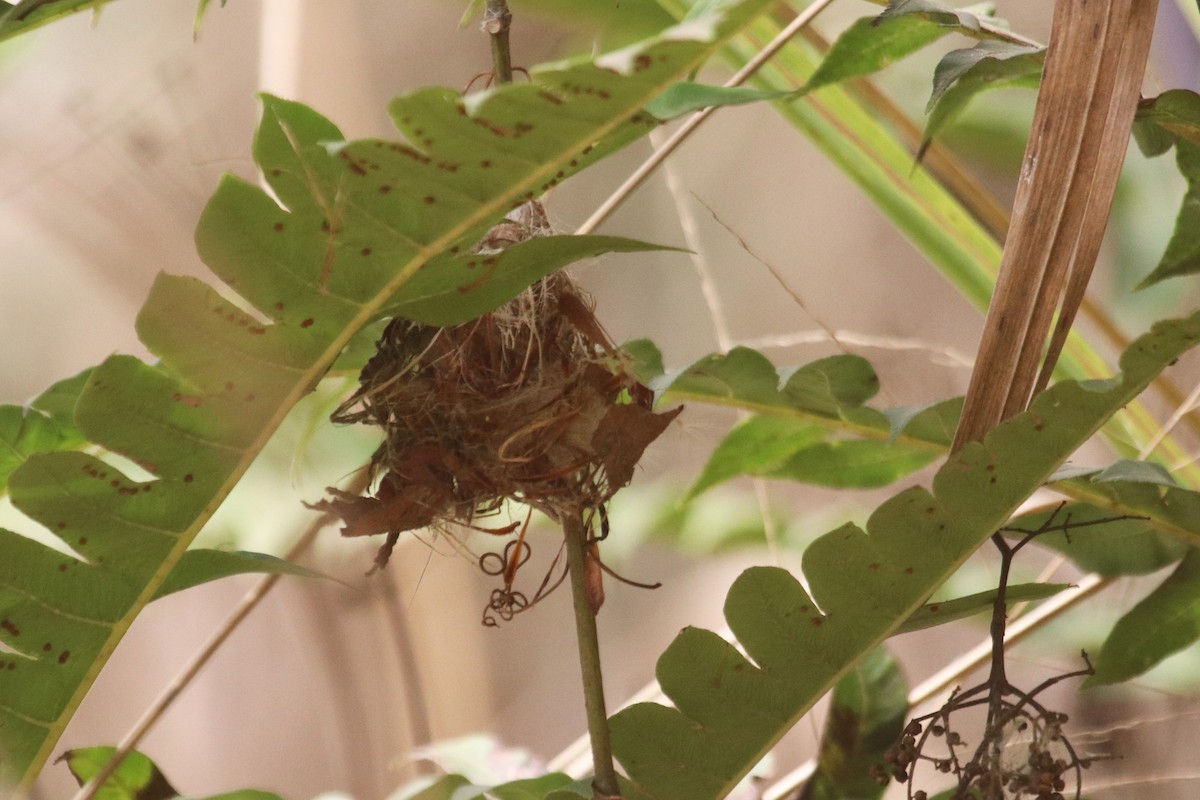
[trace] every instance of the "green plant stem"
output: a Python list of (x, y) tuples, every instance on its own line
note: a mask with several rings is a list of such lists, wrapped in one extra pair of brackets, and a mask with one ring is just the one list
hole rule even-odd
[(563, 513), (562, 526), (566, 543), (567, 559), (574, 609), (587, 721), (593, 757), (594, 772), (593, 787), (597, 800), (621, 797), (613, 762), (602, 677), (599, 645), (594, 612), (590, 603), (587, 585), (587, 530), (579, 510), (571, 510)]
[(512, 71), (509, 38), (512, 16), (507, 6), (506, 0), (487, 0), (483, 26), (491, 41), (493, 64), (493, 81), (497, 84), (509, 83), (512, 79)]

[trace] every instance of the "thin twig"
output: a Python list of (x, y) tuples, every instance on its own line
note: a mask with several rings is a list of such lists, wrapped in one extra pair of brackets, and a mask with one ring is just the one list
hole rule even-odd
[[(575, 232), (580, 235), (588, 234), (608, 218), (627, 198), (634, 191), (715, 111), (717, 107), (709, 107), (695, 114), (685, 123), (612, 194)], [(815, 0), (785, 28), (758, 54), (723, 85), (727, 88), (739, 86), (754, 74), (800, 31), (828, 6), (833, 0)]]
[[(271, 590), (283, 575), (277, 573), (265, 577), (245, 594), (233, 611), (187, 664), (171, 681), (122, 739), (107, 763), (74, 795), (73, 800), (92, 800), (125, 759), (139, 744), (175, 701), (192, 682), (222, 645)], [(291, 561), (308, 549), (320, 531), (335, 520), (334, 515), (324, 514), (314, 521), (285, 554), (285, 559)], [(365, 473), (347, 490), (356, 493), (365, 490), (368, 480)]]
[(562, 520), (571, 586), (586, 712), (594, 769), (593, 788), (597, 800), (621, 797), (614, 767), (604, 694), (597, 629), (588, 586), (588, 530), (579, 509), (563, 511)]

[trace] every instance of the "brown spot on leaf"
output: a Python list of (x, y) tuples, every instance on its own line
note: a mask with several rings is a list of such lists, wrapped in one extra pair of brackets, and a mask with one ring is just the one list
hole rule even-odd
[(815, 627), (820, 627), (823, 623), (823, 618), (819, 616), (811, 617), (811, 624)]
[(256, 400), (256, 395), (252, 393), (245, 395), (244, 402), (252, 402)]
[(423, 202), (427, 205), (432, 205), (436, 203), (436, 197), (432, 195), (428, 195), (423, 198)]
[(173, 401), (191, 408), (197, 408), (202, 404), (202, 400), (198, 396), (186, 395), (180, 393), (176, 393), (171, 396)]
[(87, 537), (79, 537), (78, 542), (79, 546), (85, 546), (88, 544), (89, 540)]
[(189, 483), (193, 482), (194, 478), (192, 474), (189, 473), (184, 475), (182, 479), (184, 483)]
[(68, 564), (64, 563), (60, 563), (57, 568), (59, 572), (66, 572), (68, 568)]
[(372, 249), (368, 247), (365, 247), (360, 250), (360, 255), (364, 257), (370, 256), (372, 253)]
[(251, 326), (247, 328), (247, 332), (253, 335), (260, 335), (265, 334), (265, 328), (258, 326)]
[(300, 323), (300, 327), (305, 328), (311, 327), (314, 323), (314, 320), (311, 318), (307, 318)]
[(284, 224), (281, 222), (276, 222), (272, 227), (275, 232), (280, 232), (284, 230)]
[(909, 575), (913, 574), (914, 570), (914, 568), (910, 566), (910, 567), (905, 568), (904, 573)]
[(379, 187), (379, 192), (382, 194), (387, 194), (391, 191), (393, 187), (389, 185), (385, 184)]
[(16, 637), (20, 635), (20, 631), (16, 624), (7, 618), (0, 622), (0, 628), (9, 633), (11, 636)]
[(59, 655), (57, 660), (60, 665), (66, 663), (69, 659), (70, 655), (70, 651), (64, 650)]

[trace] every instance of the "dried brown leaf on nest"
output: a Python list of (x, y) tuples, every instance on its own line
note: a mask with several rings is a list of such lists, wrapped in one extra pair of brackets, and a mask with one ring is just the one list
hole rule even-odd
[[(566, 274), (558, 273), (539, 281), (512, 301), (468, 324), (439, 328), (396, 318), (385, 329), (376, 354), (362, 370), (359, 389), (331, 418), (338, 423), (369, 423), (383, 428), (386, 438), (371, 460), (374, 496), (356, 497), (330, 489), (332, 497), (312, 506), (342, 516), (345, 536), (388, 534), (390, 545), (402, 531), (446, 523), (472, 524), (514, 499), (556, 518), (601, 507), (615, 491), (628, 483), (645, 448), (662, 433), (680, 409), (658, 414), (651, 409), (651, 393), (631, 375), (621, 354), (608, 342), (587, 298)], [(480, 246), (502, 247), (530, 233), (527, 225), (498, 224)], [(385, 562), (389, 545), (385, 544), (378, 561)]]

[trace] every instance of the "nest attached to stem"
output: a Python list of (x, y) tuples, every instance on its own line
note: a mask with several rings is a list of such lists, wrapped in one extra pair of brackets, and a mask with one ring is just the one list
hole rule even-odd
[[(405, 531), (451, 523), (475, 526), (479, 518), (498, 512), (507, 500), (519, 501), (556, 519), (599, 508), (629, 480), (646, 446), (661, 434), (680, 409), (658, 415), (651, 410), (652, 394), (629, 373), (624, 357), (609, 343), (584, 294), (561, 271), (538, 282), (508, 303), (470, 323), (441, 328), (396, 318), (388, 325), (377, 345), (378, 351), (361, 372), (359, 390), (331, 415), (335, 423), (368, 423), (382, 428), (386, 438), (371, 460), (373, 496), (356, 496), (330, 488), (331, 498), (311, 506), (343, 518), (343, 536), (386, 534), (388, 538), (376, 559), (377, 567), (385, 564), (398, 535)], [(502, 247), (529, 235), (525, 225), (509, 221), (495, 227), (480, 248)], [(492, 532), (511, 533), (515, 525)]]

